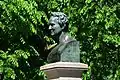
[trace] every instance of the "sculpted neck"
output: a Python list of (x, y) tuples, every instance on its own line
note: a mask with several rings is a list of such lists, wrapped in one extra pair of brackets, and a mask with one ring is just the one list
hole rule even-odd
[(62, 32), (59, 38), (59, 43), (62, 43), (67, 41), (68, 40), (68, 36), (66, 32)]
[(58, 43), (65, 43), (68, 39), (69, 37), (67, 32), (60, 32), (60, 33), (54, 36), (54, 41), (55, 39), (56, 43), (60, 44)]

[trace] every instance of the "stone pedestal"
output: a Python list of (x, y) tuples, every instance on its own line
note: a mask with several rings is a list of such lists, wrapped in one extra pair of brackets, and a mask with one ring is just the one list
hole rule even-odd
[(88, 69), (88, 65), (86, 64), (81, 63), (69, 62), (55, 62), (57, 63), (53, 63), (45, 65), (40, 67), (40, 70), (43, 70), (47, 76), (48, 80), (82, 80), (82, 73), (83, 71)]

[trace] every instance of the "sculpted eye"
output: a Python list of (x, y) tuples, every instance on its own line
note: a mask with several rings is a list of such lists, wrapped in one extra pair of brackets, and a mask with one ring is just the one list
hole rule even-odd
[(49, 25), (54, 26), (55, 24), (50, 23), (52, 24)]
[(56, 24), (51, 24), (53, 26)]

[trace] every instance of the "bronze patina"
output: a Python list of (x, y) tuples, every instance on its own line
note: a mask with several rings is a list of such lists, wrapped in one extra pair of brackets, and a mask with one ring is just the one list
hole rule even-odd
[(51, 33), (51, 35), (53, 38), (58, 44), (55, 48), (52, 49), (47, 58), (47, 61), (50, 63), (62, 61), (60, 62), (80, 62), (80, 55), (79, 42), (75, 39), (69, 35), (67, 31), (68, 31), (68, 25), (69, 27), (68, 23), (68, 19), (66, 15), (64, 13), (60, 12), (53, 12), (49, 20), (49, 29)]

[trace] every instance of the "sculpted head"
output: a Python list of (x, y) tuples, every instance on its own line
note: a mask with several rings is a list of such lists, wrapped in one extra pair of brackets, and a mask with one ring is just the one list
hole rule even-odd
[(64, 13), (60, 12), (52, 12), (52, 14), (49, 20), (49, 30), (51, 31), (51, 35), (56, 35), (60, 33), (61, 32), (66, 32), (68, 29), (68, 19), (66, 15)]

